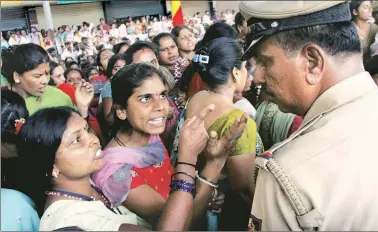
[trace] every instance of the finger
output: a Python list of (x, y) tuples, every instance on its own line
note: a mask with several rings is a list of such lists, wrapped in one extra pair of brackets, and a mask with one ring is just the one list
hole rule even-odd
[(79, 81), (76, 87), (76, 89), (80, 89), (82, 86), (83, 84), (84, 83)]
[(211, 202), (212, 208), (219, 207), (220, 207), (224, 204), (224, 200), (218, 200), (220, 201)]
[(204, 120), (207, 115), (212, 111), (215, 109), (215, 105), (213, 104), (210, 105), (203, 110), (201, 112), (198, 117), (197, 116), (195, 122), (193, 122), (193, 127), (196, 128), (201, 125), (201, 124)]
[(183, 129), (184, 128), (190, 126), (192, 123), (193, 125), (193, 123), (196, 119), (198, 117), (195, 116), (191, 118), (186, 120), (184, 123)]
[(218, 137), (217, 132), (215, 131), (210, 131), (209, 136), (208, 147), (208, 148), (213, 147), (215, 147), (217, 145)]
[(229, 131), (225, 133), (225, 134), (220, 140), (224, 148), (229, 149), (234, 146), (237, 140), (241, 137), (245, 130), (248, 119), (248, 115), (245, 113), (240, 117), (242, 118), (237, 118)]
[(221, 193), (217, 195), (213, 200), (213, 202), (221, 201), (225, 199), (225, 194), (221, 194)]
[(91, 84), (88, 84), (87, 88), (86, 86), (87, 90), (91, 91), (95, 89), (94, 88)]
[(222, 212), (222, 208), (217, 209), (219, 210), (212, 210), (213, 213), (220, 214)]

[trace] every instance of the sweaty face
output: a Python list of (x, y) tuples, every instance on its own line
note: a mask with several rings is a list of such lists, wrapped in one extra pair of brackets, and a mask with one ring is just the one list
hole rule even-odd
[(14, 78), (19, 80), (20, 81), (19, 85), (22, 90), (28, 95), (35, 96), (41, 96), (45, 91), (47, 86), (50, 79), (49, 69), (50, 69), (49, 63), (43, 63), (38, 66), (34, 70), (28, 71), (22, 74), (22, 75), (14, 73)]
[(272, 102), (276, 103), (281, 111), (294, 113), (301, 112), (301, 101), (305, 100), (309, 93), (306, 94), (306, 88), (308, 88), (306, 80), (306, 67), (302, 66), (302, 61), (298, 55), (292, 58), (289, 58), (283, 49), (270, 37), (259, 45), (259, 50), (253, 60), (256, 64), (256, 68), (254, 78), (255, 85), (262, 85), (262, 89)]
[(160, 62), (164, 65), (171, 66), (175, 64), (179, 56), (178, 48), (175, 42), (171, 37), (167, 36), (160, 39), (160, 47), (159, 54), (158, 54)]
[(142, 49), (135, 53), (133, 57), (133, 63), (146, 63), (151, 65), (155, 67), (155, 68), (159, 68), (159, 64), (156, 56), (154, 52), (149, 49)]
[(67, 74), (67, 83), (73, 84), (72, 85), (76, 88), (78, 86), (79, 82), (83, 81), (82, 80), (82, 77), (80, 73), (81, 72), (79, 72), (75, 70), (72, 71)]
[(101, 150), (101, 146), (98, 138), (90, 132), (90, 128), (85, 120), (76, 113), (73, 113), (68, 122), (67, 127), (63, 135), (61, 143), (56, 154), (55, 169), (59, 170), (59, 174), (58, 179), (63, 177), (72, 180), (88, 177), (92, 173), (102, 168), (104, 163), (103, 159), (104, 155)]
[(64, 83), (65, 83), (66, 80), (64, 76), (64, 70), (60, 65), (58, 66), (54, 69), (52, 74), (51, 77), (53, 80), (56, 86), (58, 86)]
[(195, 48), (195, 38), (193, 33), (189, 30), (185, 28), (186, 29), (182, 29), (179, 34), (178, 42), (180, 50), (182, 50), (187, 52), (189, 51), (193, 51)]
[(164, 85), (162, 81), (158, 75), (154, 74), (152, 77), (144, 81), (141, 86), (135, 89), (133, 94), (128, 100), (128, 106), (126, 110), (127, 118), (133, 129), (139, 132), (144, 133), (151, 135), (158, 135), (164, 132), (166, 119), (167, 118), (169, 106), (166, 94), (167, 92)]

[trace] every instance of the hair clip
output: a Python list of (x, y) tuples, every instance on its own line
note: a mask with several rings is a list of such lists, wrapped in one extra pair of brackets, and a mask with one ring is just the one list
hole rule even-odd
[(24, 124), (25, 123), (25, 119), (24, 118), (20, 118), (20, 119), (15, 120), (15, 131), (16, 135), (18, 134), (21, 128)]
[(193, 62), (197, 63), (201, 63), (208, 64), (209, 62), (209, 56), (205, 55), (200, 55), (196, 54), (193, 59)]

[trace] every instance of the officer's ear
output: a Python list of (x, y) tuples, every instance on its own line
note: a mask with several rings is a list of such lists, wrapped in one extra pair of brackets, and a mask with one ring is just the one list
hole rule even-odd
[(321, 79), (324, 73), (325, 65), (325, 55), (326, 55), (323, 49), (321, 49), (318, 45), (314, 44), (309, 44), (303, 48), (301, 54), (303, 59), (304, 59), (306, 66), (306, 81), (311, 85), (315, 85), (320, 82)]

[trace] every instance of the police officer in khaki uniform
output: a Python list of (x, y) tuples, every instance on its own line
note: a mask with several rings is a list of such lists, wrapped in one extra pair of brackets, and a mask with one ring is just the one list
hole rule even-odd
[(241, 1), (239, 7), (240, 11), (247, 21), (251, 32), (247, 37), (247, 48), (243, 59), (254, 59), (257, 65), (254, 78), (256, 84), (261, 84), (274, 103), (284, 112), (289, 112), (304, 116), (303, 124), (297, 132), (256, 159), (258, 169), (257, 180), (249, 225), (249, 230), (378, 230), (378, 141), (378, 91), (370, 75), (364, 71), (359, 39), (356, 29), (350, 21), (349, 3), (343, 1)]

